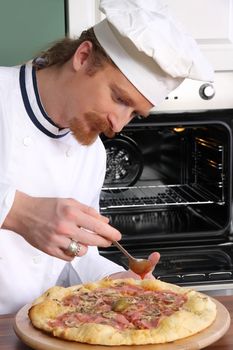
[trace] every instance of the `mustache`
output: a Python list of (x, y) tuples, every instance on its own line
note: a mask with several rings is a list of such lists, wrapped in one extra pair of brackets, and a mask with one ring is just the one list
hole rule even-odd
[(74, 119), (70, 122), (70, 126), (69, 127), (72, 132), (76, 138), (81, 144), (88, 145), (94, 142), (99, 134), (103, 133), (106, 137), (113, 138), (115, 135), (115, 133), (110, 126), (109, 122), (105, 119), (103, 117), (100, 113), (93, 111), (89, 112), (84, 113), (84, 117), (80, 120)]

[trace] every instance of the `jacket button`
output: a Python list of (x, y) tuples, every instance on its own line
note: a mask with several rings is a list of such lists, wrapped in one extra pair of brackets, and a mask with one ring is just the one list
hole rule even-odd
[(66, 155), (67, 157), (71, 157), (73, 154), (73, 150), (71, 146), (68, 150), (67, 148)]
[(40, 256), (36, 256), (32, 258), (34, 264), (38, 264), (41, 263), (41, 257)]
[(31, 138), (28, 136), (23, 138), (23, 142), (24, 146), (27, 146), (25, 147), (30, 146), (31, 142)]

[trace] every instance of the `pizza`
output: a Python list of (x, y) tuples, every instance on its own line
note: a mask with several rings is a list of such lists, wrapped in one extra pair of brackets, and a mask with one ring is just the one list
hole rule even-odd
[(51, 334), (53, 336), (67, 340), (99, 345), (134, 345), (167, 343), (193, 335), (203, 330), (212, 324), (216, 317), (216, 305), (212, 299), (206, 295), (190, 289), (156, 280), (117, 279), (119, 280), (104, 279), (99, 281), (65, 288), (56, 286), (51, 288), (34, 301), (29, 310), (29, 317), (34, 327)]

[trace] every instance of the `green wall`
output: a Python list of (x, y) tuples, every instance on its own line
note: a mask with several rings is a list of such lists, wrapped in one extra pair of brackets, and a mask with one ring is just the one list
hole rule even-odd
[(64, 37), (66, 32), (65, 13), (65, 0), (0, 0), (0, 65), (10, 66), (19, 64), (35, 56), (41, 49), (45, 48), (51, 43), (60, 38)]

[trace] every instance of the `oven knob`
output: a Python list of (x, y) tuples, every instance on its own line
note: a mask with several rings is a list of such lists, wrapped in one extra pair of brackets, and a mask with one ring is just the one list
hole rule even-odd
[(206, 100), (212, 99), (214, 97), (215, 93), (215, 91), (213, 85), (208, 83), (206, 83), (202, 85), (201, 86), (199, 90), (199, 93), (201, 97), (202, 98)]

